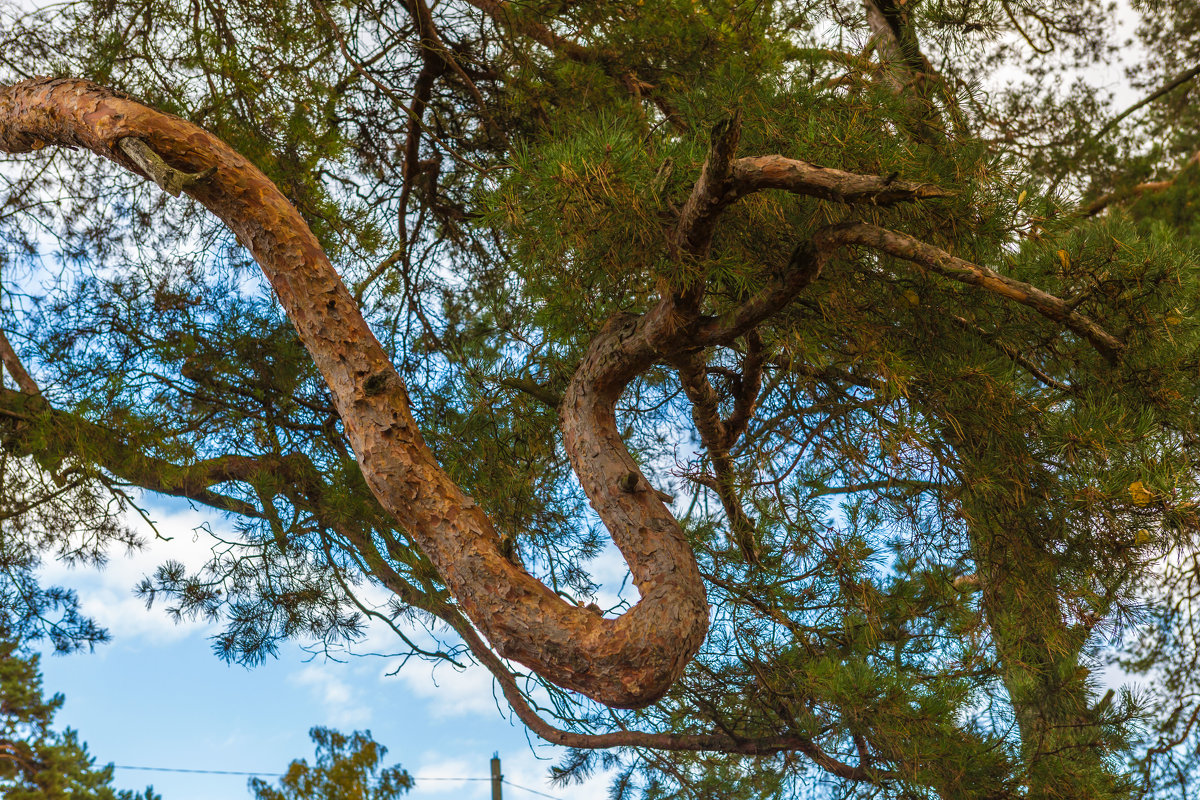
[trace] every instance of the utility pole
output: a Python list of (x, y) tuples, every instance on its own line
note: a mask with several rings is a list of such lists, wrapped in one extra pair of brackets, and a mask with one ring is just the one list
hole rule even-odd
[(501, 762), (497, 751), (491, 759), (491, 774), (492, 800), (502, 800), (502, 788), (503, 776), (501, 772)]

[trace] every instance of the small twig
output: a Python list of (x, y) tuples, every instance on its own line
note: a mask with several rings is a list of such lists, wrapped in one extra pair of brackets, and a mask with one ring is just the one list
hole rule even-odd
[(1070, 386), (1053, 378), (1030, 359), (1011, 346), (999, 340), (998, 335), (994, 332), (990, 332), (959, 315), (951, 314), (950, 318), (963, 327), (975, 333), (1045, 385), (1068, 394), (1074, 394), (1074, 389)]

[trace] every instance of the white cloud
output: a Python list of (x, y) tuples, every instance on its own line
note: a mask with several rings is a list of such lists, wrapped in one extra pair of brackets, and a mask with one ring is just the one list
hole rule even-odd
[(190, 570), (198, 569), (211, 555), (213, 539), (205, 530), (206, 525), (218, 530), (225, 523), (214, 515), (210, 516), (188, 509), (173, 511), (151, 508), (151, 515), (159, 532), (159, 538), (146, 522), (136, 515), (130, 515), (128, 522), (146, 541), (146, 547), (132, 553), (113, 551), (105, 567), (72, 567), (50, 559), (40, 569), (40, 580), (47, 585), (62, 585), (75, 590), (79, 596), (83, 612), (109, 630), (115, 640), (123, 644), (157, 644), (209, 633), (215, 628), (212, 623), (202, 620), (184, 620), (177, 622), (166, 612), (167, 603), (159, 602), (149, 609), (134, 592), (136, 585), (159, 565), (168, 559), (181, 562)]
[(323, 707), (325, 723), (339, 729), (362, 729), (369, 725), (372, 713), (370, 706), (363, 702), (357, 689), (343, 677), (351, 670), (350, 665), (333, 662), (319, 664), (311, 664), (288, 677), (289, 682), (308, 689)]
[[(485, 668), (475, 665), (460, 670), (449, 664), (428, 665), (423, 662), (411, 661), (401, 668), (395, 677), (402, 681), (412, 695), (432, 701), (428, 705), (428, 713), (439, 719), (484, 714), (499, 715), (493, 692), (493, 678)], [(400, 666), (400, 660), (393, 660), (383, 674), (385, 679)]]

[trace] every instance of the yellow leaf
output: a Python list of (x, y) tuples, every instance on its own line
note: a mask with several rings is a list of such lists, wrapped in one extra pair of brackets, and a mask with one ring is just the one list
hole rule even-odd
[(1071, 262), (1069, 254), (1064, 249), (1059, 249), (1057, 254), (1064, 270), (1069, 270), (1071, 266)]
[(1153, 500), (1153, 493), (1145, 487), (1141, 481), (1135, 481), (1129, 485), (1128, 489), (1133, 503), (1138, 506), (1146, 506)]

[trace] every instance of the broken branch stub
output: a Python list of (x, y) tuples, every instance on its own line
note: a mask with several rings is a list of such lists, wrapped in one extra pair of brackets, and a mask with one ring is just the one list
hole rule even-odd
[(214, 175), (216, 171), (216, 166), (211, 166), (197, 173), (184, 172), (171, 167), (142, 140), (127, 136), (117, 141), (118, 147), (153, 180), (162, 189), (172, 196), (178, 197), (183, 190)]

